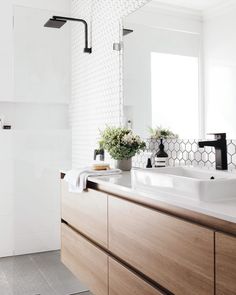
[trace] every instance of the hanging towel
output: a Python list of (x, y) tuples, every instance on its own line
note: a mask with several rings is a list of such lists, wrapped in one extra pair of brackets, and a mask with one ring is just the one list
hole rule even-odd
[(67, 183), (68, 181), (69, 191), (69, 192), (76, 193), (80, 193), (87, 188), (87, 183), (88, 177), (93, 176), (106, 176), (120, 174), (122, 170), (118, 169), (114, 169), (98, 171), (91, 170), (91, 168), (87, 167), (89, 168), (85, 168), (78, 170), (71, 170), (67, 172), (65, 178), (64, 178)]

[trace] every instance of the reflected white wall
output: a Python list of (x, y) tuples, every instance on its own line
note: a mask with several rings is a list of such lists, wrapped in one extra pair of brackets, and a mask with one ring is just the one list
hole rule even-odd
[(228, 10), (207, 17), (204, 22), (204, 35), (205, 67), (205, 84), (206, 90), (205, 94), (206, 98), (206, 113), (205, 117), (206, 121), (206, 133), (219, 132), (226, 132), (228, 138), (236, 138), (236, 118), (235, 114), (236, 104), (236, 37), (234, 29), (236, 25), (236, 6), (232, 5)]

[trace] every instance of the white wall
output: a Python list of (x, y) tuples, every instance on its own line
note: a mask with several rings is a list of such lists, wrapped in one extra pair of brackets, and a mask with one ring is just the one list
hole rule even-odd
[(124, 22), (128, 21), (128, 22), (136, 24), (144, 24), (149, 27), (180, 31), (184, 32), (193, 33), (202, 33), (202, 28), (201, 24), (202, 20), (202, 14), (198, 11), (181, 7), (170, 5), (164, 3), (162, 4), (154, 1), (150, 1), (147, 5), (128, 15), (124, 20)]
[[(124, 89), (125, 119), (131, 119), (133, 123), (133, 130), (144, 138), (148, 138), (148, 127), (152, 127), (151, 82), (151, 52), (167, 53), (188, 56), (199, 57), (201, 44), (201, 37), (202, 23), (200, 17), (192, 17), (179, 12), (172, 13), (171, 17), (162, 10), (155, 8), (150, 11), (145, 7), (141, 9), (125, 18), (124, 23), (124, 28), (133, 29), (133, 33), (124, 37)], [(168, 109), (162, 111), (168, 113)], [(191, 136), (199, 136), (197, 134)]]
[(44, 27), (44, 25), (53, 14), (57, 14), (57, 12), (45, 10), (46, 9), (31, 8), (19, 6), (15, 6), (14, 9), (14, 100), (21, 101), (42, 102), (68, 103), (71, 89), (71, 42), (71, 38), (70, 34), (71, 30), (69, 23), (58, 30)]
[(236, 118), (235, 114), (236, 104), (236, 36), (235, 32), (236, 22), (236, 4), (229, 6), (229, 9), (223, 11), (218, 11), (214, 14), (207, 16), (204, 23), (204, 40), (205, 62), (205, 82), (206, 90), (205, 94), (206, 98), (206, 117), (206, 133), (219, 132), (227, 132), (228, 138), (236, 138)]
[[(59, 169), (71, 166), (71, 135), (68, 120), (68, 97), (63, 101), (54, 96), (50, 99), (47, 97), (44, 101), (35, 98), (37, 93), (25, 93), (25, 97), (18, 99), (15, 94), (14, 72), (15, 72), (14, 56), (17, 49), (14, 45), (13, 19), (14, 5), (22, 5), (28, 7), (58, 11), (66, 14), (70, 12), (70, 2), (66, 0), (28, 1), (21, 0), (13, 1), (1, 1), (0, 8), (0, 44), (0, 77), (1, 81), (0, 88), (0, 115), (5, 116), (5, 122), (12, 125), (12, 130), (0, 130), (0, 175), (1, 179), (0, 186), (0, 257), (5, 256), (58, 249), (60, 245), (60, 202)], [(18, 39), (18, 44), (28, 37), (22, 32), (22, 37)], [(18, 65), (18, 70), (25, 71), (24, 64)], [(67, 77), (71, 65), (67, 65)], [(57, 84), (62, 83), (57, 76)], [(30, 50), (25, 54), (31, 54)]]
[(10, 131), (0, 131), (0, 139), (1, 153), (0, 160), (1, 164), (0, 175), (1, 179), (0, 192), (0, 200), (1, 204), (0, 217), (1, 224), (0, 245), (0, 257), (7, 256), (59, 249), (60, 247), (60, 198), (59, 175), (59, 167), (63, 167), (68, 165), (68, 156), (71, 151), (70, 144), (70, 133), (66, 130), (14, 130)]
[(0, 96), (0, 100), (12, 100), (14, 90), (12, 82), (13, 78), (13, 71), (14, 67), (13, 62), (13, 55), (14, 47), (12, 29), (13, 31), (13, 22), (14, 6), (17, 5), (34, 8), (43, 9), (67, 13), (70, 14), (70, 1), (66, 0), (29, 0), (9, 0), (5, 1), (1, 1), (0, 8), (0, 12), (1, 16), (0, 21), (0, 44), (1, 42), (0, 50), (0, 65), (1, 63), (0, 74), (1, 87)]
[(13, 130), (35, 130), (35, 132), (38, 130), (60, 130), (69, 129), (69, 118), (68, 105), (59, 103), (48, 103), (50, 104), (42, 103), (35, 103), (31, 101), (26, 103), (12, 102), (0, 102), (0, 117), (2, 113), (5, 118), (5, 124), (11, 125)]

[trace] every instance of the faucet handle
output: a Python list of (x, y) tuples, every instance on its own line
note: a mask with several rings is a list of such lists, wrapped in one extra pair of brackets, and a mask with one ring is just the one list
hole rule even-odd
[(226, 133), (209, 133), (206, 135), (214, 135), (215, 139), (219, 139), (217, 140), (222, 139), (226, 139)]

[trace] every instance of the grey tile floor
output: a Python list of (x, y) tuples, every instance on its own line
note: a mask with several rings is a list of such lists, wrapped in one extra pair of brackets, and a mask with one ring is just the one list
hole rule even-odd
[(60, 251), (52, 251), (54, 252), (49, 252), (34, 254), (4, 258), (0, 259), (0, 295), (79, 295), (77, 294), (86, 295), (92, 295), (84, 285), (77, 279), (73, 275), (60, 261)]

